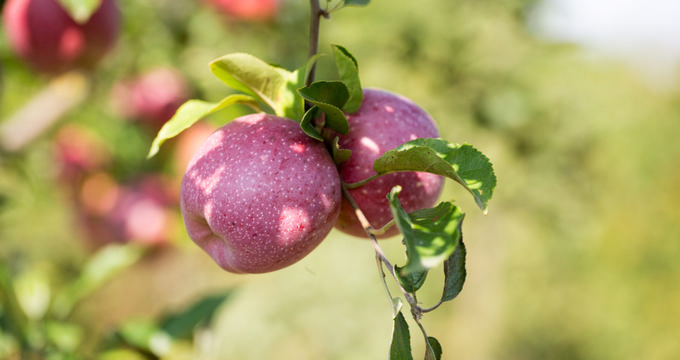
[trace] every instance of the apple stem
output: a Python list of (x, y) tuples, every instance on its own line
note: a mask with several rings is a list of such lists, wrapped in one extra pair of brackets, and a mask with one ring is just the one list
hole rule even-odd
[[(309, 58), (310, 59), (315, 56), (318, 52), (321, 17), (328, 18), (328, 14), (320, 5), (319, 0), (310, 0), (310, 6), (311, 10), (310, 15)], [(306, 87), (312, 84), (315, 76), (316, 64), (313, 63), (306, 81)]]

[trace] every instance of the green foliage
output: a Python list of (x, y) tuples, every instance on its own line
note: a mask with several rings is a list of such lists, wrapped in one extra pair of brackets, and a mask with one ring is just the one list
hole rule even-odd
[(440, 301), (448, 301), (456, 298), (461, 291), (466, 277), (466, 270), (465, 266), (466, 250), (461, 235), (458, 240), (458, 243), (454, 252), (444, 263), (444, 272), (445, 276), (444, 291)]
[(198, 121), (209, 115), (225, 108), (231, 105), (240, 104), (244, 104), (257, 109), (259, 105), (255, 99), (249, 95), (235, 94), (226, 97), (217, 103), (213, 103), (200, 100), (189, 100), (179, 107), (175, 115), (163, 125), (151, 145), (147, 158), (151, 158), (157, 154), (161, 146), (165, 141), (178, 135)]
[(401, 270), (403, 275), (421, 272), (440, 264), (453, 253), (461, 236), (460, 228), (464, 215), (458, 208), (451, 203), (445, 201), (434, 208), (420, 210), (407, 214), (401, 206), (398, 198), (401, 188), (397, 186), (389, 194), (390, 207), (396, 224), (404, 238), (408, 258), (408, 262)]
[(390, 360), (411, 360), (413, 359), (411, 351), (410, 336), (408, 325), (401, 311), (399, 311), (394, 319), (393, 331), (389, 357)]
[(487, 157), (469, 144), (459, 145), (449, 142), (443, 139), (415, 139), (387, 152), (374, 162), (374, 170), (380, 175), (401, 171), (417, 171), (430, 172), (451, 178), (463, 186), (473, 195), (478, 206), (486, 213), (488, 202), (491, 198), (496, 184), (496, 177), (491, 163)]
[(426, 351), (425, 360), (440, 360), (443, 351), (440, 342), (435, 338), (431, 336), (427, 338)]
[(358, 62), (348, 50), (341, 46), (337, 45), (333, 45), (333, 49), (335, 57), (336, 64), (340, 78), (343, 84), (345, 84), (349, 93), (349, 98), (342, 106), (344, 111), (351, 114), (357, 110), (361, 104), (363, 96), (362, 95), (362, 88), (359, 76), (358, 67)]

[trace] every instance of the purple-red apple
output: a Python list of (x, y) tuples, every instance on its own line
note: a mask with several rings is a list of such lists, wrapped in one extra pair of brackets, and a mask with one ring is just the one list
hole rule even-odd
[(181, 186), (180, 205), (187, 231), (192, 240), (206, 252), (225, 270), (236, 273), (261, 273), (274, 271), (296, 263), (316, 248), (332, 229), (339, 212), (341, 200), (340, 181), (336, 167), (324, 145), (303, 133), (298, 123), (288, 119), (260, 113), (240, 117), (220, 128), (207, 138), (189, 163)]
[(126, 118), (146, 124), (155, 132), (172, 117), (178, 108), (190, 97), (188, 84), (182, 74), (175, 69), (164, 67), (157, 67), (146, 72), (137, 77), (119, 82), (114, 87), (112, 93), (113, 106)]
[(110, 159), (110, 154), (103, 140), (93, 132), (86, 128), (73, 124), (66, 124), (57, 131), (54, 137), (54, 147), (53, 151), (58, 169), (58, 179), (63, 183), (70, 185), (77, 185), (85, 175), (100, 170), (106, 166)]
[(250, 21), (265, 21), (274, 19), (277, 15), (279, 11), (279, 0), (207, 0), (226, 14), (236, 19)]
[[(340, 178), (347, 184), (357, 183), (376, 174), (373, 168), (373, 162), (387, 151), (393, 149), (406, 142), (419, 138), (435, 138), (440, 136), (435, 122), (424, 110), (407, 98), (380, 89), (363, 89), (363, 102), (356, 112), (347, 115), (350, 128), (350, 133), (339, 136), (339, 148), (352, 150), (351, 158), (339, 165)], [(360, 187), (352, 189), (349, 192), (373, 228), (378, 229), (383, 228), (393, 218), (387, 197), (391, 189), (396, 185), (400, 185), (402, 190), (398, 198), (405, 210), (409, 212), (433, 206), (441, 193), (444, 181), (442, 177), (431, 173), (411, 172), (400, 172), (382, 175)], [(352, 208), (344, 199), (336, 226), (340, 231), (356, 236), (367, 237)], [(388, 231), (378, 237), (394, 236), (399, 230), (393, 225)]]
[(98, 246), (109, 243), (118, 243), (131, 242), (155, 246), (165, 244), (171, 239), (174, 228), (176, 205), (169, 193), (166, 186), (167, 180), (157, 175), (147, 175), (139, 179), (123, 184), (117, 182), (109, 173), (99, 172), (90, 175), (83, 182), (77, 197), (77, 208), (80, 221), (85, 230), (91, 245)]
[(4, 6), (3, 15), (3, 23), (10, 45), (18, 55), (36, 69), (45, 73), (54, 74), (75, 69), (92, 69), (113, 46), (118, 36), (120, 25), (120, 12), (114, 0), (103, 0), (100, 6), (86, 23), (82, 24), (77, 23), (62, 7), (57, 0), (8, 0)]

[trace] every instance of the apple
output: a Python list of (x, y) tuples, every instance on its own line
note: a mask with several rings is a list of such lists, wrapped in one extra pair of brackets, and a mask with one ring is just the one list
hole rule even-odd
[(210, 0), (208, 1), (221, 10), (226, 14), (237, 19), (251, 21), (264, 21), (274, 19), (278, 13), (279, 9), (279, 0)]
[(146, 124), (154, 131), (159, 130), (162, 125), (173, 116), (178, 108), (190, 97), (188, 84), (182, 74), (176, 70), (168, 67), (157, 67), (149, 70), (137, 77), (119, 82), (114, 87), (112, 93), (113, 106), (126, 118)]
[(79, 190), (77, 208), (80, 221), (91, 243), (96, 246), (114, 242), (120, 243), (131, 242), (152, 246), (162, 245), (170, 241), (174, 227), (176, 206), (169, 194), (165, 185), (167, 180), (155, 174), (147, 175), (135, 180), (120, 183), (109, 174), (105, 172), (100, 172), (89, 175), (85, 180)]
[[(407, 98), (379, 89), (363, 89), (363, 102), (356, 112), (346, 115), (351, 129), (347, 135), (340, 135), (338, 144), (341, 149), (352, 150), (352, 156), (338, 166), (341, 179), (348, 184), (357, 183), (376, 174), (373, 168), (373, 162), (387, 151), (393, 149), (406, 142), (419, 138), (439, 138), (439, 132), (434, 121), (424, 110)], [(393, 219), (387, 196), (392, 188), (398, 184), (403, 188), (398, 198), (405, 210), (409, 212), (433, 206), (439, 197), (445, 180), (440, 176), (429, 173), (413, 172), (399, 172), (382, 175), (360, 187), (348, 191), (373, 228), (380, 229)], [(349, 203), (344, 199), (336, 226), (339, 230), (352, 235), (366, 238), (366, 234)], [(383, 238), (398, 234), (396, 226), (392, 226), (385, 233), (376, 237)]]
[(77, 23), (62, 7), (57, 0), (8, 0), (5, 4), (2, 15), (4, 28), (11, 46), (18, 56), (26, 61), (36, 70), (49, 74), (56, 74), (75, 69), (92, 69), (112, 47), (118, 36), (120, 25), (120, 12), (114, 0), (103, 0), (100, 6), (86, 23), (82, 24)]
[(274, 271), (294, 264), (314, 250), (332, 229), (339, 212), (341, 200), (340, 180), (334, 163), (324, 145), (303, 133), (298, 123), (290, 119), (259, 113), (240, 117), (220, 128), (207, 138), (190, 161), (183, 179), (180, 192), (180, 207), (188, 234), (193, 241), (213, 258), (215, 262), (225, 270), (235, 273), (261, 273)]
[(74, 185), (78, 183), (84, 175), (106, 167), (110, 160), (110, 153), (103, 140), (94, 132), (84, 127), (74, 124), (65, 124), (56, 132), (53, 142), (53, 152), (58, 172), (57, 177), (62, 183)]

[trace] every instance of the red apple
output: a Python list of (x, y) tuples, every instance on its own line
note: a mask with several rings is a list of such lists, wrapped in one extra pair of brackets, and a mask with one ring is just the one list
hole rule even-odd
[(274, 19), (278, 13), (279, 9), (279, 0), (208, 0), (214, 5), (224, 12), (226, 14), (236, 19), (252, 21), (264, 21)]
[(175, 114), (176, 110), (190, 97), (189, 88), (182, 74), (171, 68), (159, 67), (149, 70), (136, 78), (122, 81), (115, 85), (112, 94), (114, 106), (121, 114), (127, 118), (149, 125), (153, 131), (156, 131)]
[(341, 201), (340, 180), (334, 163), (324, 145), (303, 133), (298, 123), (292, 120), (261, 113), (241, 117), (222, 127), (208, 137), (189, 163), (182, 183), (180, 205), (186, 228), (191, 239), (205, 251), (225, 270), (236, 273), (263, 273), (280, 269), (297, 262), (315, 249), (331, 230), (338, 215)]
[(70, 185), (74, 185), (79, 182), (84, 175), (101, 169), (105, 167), (109, 161), (110, 154), (103, 140), (93, 132), (84, 127), (73, 124), (66, 124), (57, 131), (54, 138), (54, 153), (56, 162), (58, 166), (58, 176), (59, 180)]
[[(364, 180), (376, 174), (373, 168), (373, 162), (387, 151), (393, 149), (406, 142), (419, 138), (432, 138), (439, 137), (437, 126), (431, 117), (420, 107), (405, 97), (377, 89), (363, 89), (363, 102), (357, 112), (346, 115), (350, 126), (349, 134), (339, 136), (339, 148), (352, 150), (351, 158), (339, 165), (340, 176), (345, 183), (350, 184)], [(393, 219), (387, 198), (388, 193), (396, 185), (400, 185), (402, 189), (399, 199), (405, 210), (409, 212), (433, 206), (439, 197), (444, 181), (441, 176), (428, 173), (410, 172), (399, 172), (381, 176), (358, 188), (351, 189), (350, 193), (374, 229), (380, 229)], [(344, 200), (336, 227), (346, 233), (361, 237), (366, 237), (365, 233), (349, 203)], [(379, 237), (394, 236), (399, 230), (393, 225), (387, 232)]]
[(118, 35), (120, 24), (120, 12), (114, 0), (103, 0), (101, 5), (86, 23), (80, 24), (73, 20), (56, 0), (8, 0), (4, 6), (3, 15), (3, 25), (7, 34), (10, 45), (18, 55), (36, 69), (45, 73), (54, 74), (75, 69), (90, 69), (95, 66), (106, 53), (112, 48)]
[(167, 192), (164, 179), (155, 175), (148, 175), (140, 179), (124, 184), (120, 184), (107, 173), (101, 172), (93, 174), (85, 179), (80, 190), (77, 204), (81, 222), (87, 232), (92, 244), (96, 246), (114, 242), (133, 242), (148, 245), (160, 245), (168, 242), (172, 237), (175, 207)]

